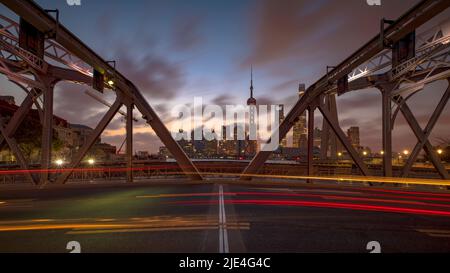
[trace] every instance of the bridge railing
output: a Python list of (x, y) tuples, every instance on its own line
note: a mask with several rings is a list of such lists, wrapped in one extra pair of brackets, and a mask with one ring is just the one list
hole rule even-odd
[[(81, 183), (122, 182), (126, 180), (127, 172), (126, 163), (100, 163), (93, 165), (85, 164), (74, 170), (69, 179), (69, 183)], [(149, 181), (159, 179), (179, 179), (185, 177), (179, 166), (174, 162), (138, 161), (132, 168), (134, 179), (136, 181)], [(244, 168), (248, 163), (244, 161), (240, 162), (236, 161), (232, 162), (196, 162), (196, 166), (205, 177), (214, 178), (226, 178), (231, 179), (238, 178)], [(295, 163), (285, 163), (281, 162), (276, 164), (266, 163), (259, 173), (259, 177), (269, 179), (275, 176), (280, 177), (307, 177), (307, 164), (299, 162)], [(322, 162), (314, 164), (314, 173), (319, 177), (342, 176), (358, 176), (359, 172), (357, 166), (347, 161), (339, 162)], [(18, 165), (9, 165), (0, 165), (0, 185), (24, 185), (29, 183), (24, 174), (25, 171), (20, 169)], [(414, 167), (411, 177), (421, 178), (438, 179), (439, 176), (432, 166), (423, 165)], [(383, 176), (382, 167), (380, 164), (368, 164), (368, 167), (375, 176)], [(50, 179), (55, 179), (65, 169), (63, 167), (50, 170), (49, 175)], [(42, 171), (39, 165), (31, 165), (30, 172), (34, 175), (39, 175)], [(399, 175), (401, 172), (401, 165), (394, 168), (394, 175)]]

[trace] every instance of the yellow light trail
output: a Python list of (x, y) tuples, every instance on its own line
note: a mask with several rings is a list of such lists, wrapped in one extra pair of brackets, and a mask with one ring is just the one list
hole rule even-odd
[[(177, 227), (148, 228), (144, 228), (124, 229), (116, 229), (94, 230), (72, 231), (67, 232), (66, 234), (74, 235), (93, 234), (123, 233), (144, 232), (149, 232), (172, 231), (181, 231), (204, 230), (215, 230), (220, 228), (218, 223), (214, 225), (195, 226)], [(227, 228), (233, 230), (249, 230), (250, 228), (249, 223), (237, 223), (235, 224), (227, 224)]]
[[(68, 234), (76, 234), (107, 233), (141, 231), (165, 231), (184, 230), (207, 229), (217, 229), (219, 225), (218, 221), (187, 222), (179, 221), (174, 221), (167, 223), (157, 223), (137, 224), (129, 223), (107, 224), (86, 224), (82, 223), (70, 224), (60, 224), (38, 225), (22, 225), (0, 226), (0, 232), (32, 231), (39, 230), (71, 230)], [(239, 228), (249, 228), (250, 223), (229, 223), (230, 227)]]
[[(193, 193), (195, 194), (165, 194), (147, 195), (137, 196), (135, 197), (139, 199), (150, 198), (168, 198), (187, 197), (202, 197), (215, 196), (219, 194), (217, 193), (203, 193), (197, 194)], [(236, 194), (232, 194), (230, 195), (234, 195)]]
[[(369, 176), (299, 176), (277, 175), (255, 174), (248, 174), (226, 173), (219, 173), (201, 172), (202, 175), (211, 175), (218, 176), (216, 175), (227, 176), (234, 176), (232, 177), (240, 176), (256, 178), (271, 178), (291, 180), (314, 180), (327, 181), (350, 182), (370, 183), (389, 184), (403, 184), (418, 185), (441, 186), (446, 186), (450, 187), (450, 181), (446, 180), (436, 179), (408, 178), (383, 177)], [(245, 181), (240, 181), (241, 183), (245, 183)]]

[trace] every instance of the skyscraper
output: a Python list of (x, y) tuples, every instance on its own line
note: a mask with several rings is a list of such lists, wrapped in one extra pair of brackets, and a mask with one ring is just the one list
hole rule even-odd
[[(299, 118), (299, 120), (294, 124), (293, 131), (293, 147), (296, 148), (307, 148), (307, 135), (306, 116), (306, 112), (304, 112)], [(306, 89), (304, 84), (300, 84), (299, 89), (299, 98), (301, 98), (304, 94)]]
[(360, 132), (359, 127), (350, 127), (347, 132), (348, 138), (353, 147), (357, 148), (361, 146), (360, 143)]
[[(285, 116), (284, 105), (280, 105), (278, 106), (279, 112), (279, 125), (281, 125), (285, 118)], [(280, 145), (282, 147), (287, 147), (287, 139), (286, 137), (282, 139)]]

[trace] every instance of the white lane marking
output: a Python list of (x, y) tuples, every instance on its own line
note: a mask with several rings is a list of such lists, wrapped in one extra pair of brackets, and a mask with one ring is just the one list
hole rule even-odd
[(222, 185), (219, 185), (219, 252), (222, 253), (229, 253), (228, 235), (227, 231), (226, 222), (226, 218), (225, 207), (224, 202), (223, 187)]

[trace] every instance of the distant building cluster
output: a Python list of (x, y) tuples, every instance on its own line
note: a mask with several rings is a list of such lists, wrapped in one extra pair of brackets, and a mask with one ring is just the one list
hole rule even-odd
[[(192, 158), (203, 159), (236, 159), (241, 160), (253, 158), (259, 150), (259, 140), (251, 140), (248, 133), (251, 126), (256, 123), (256, 119), (257, 115), (256, 111), (257, 101), (254, 97), (253, 76), (253, 72), (250, 84), (250, 96), (246, 103), (249, 107), (249, 111), (246, 117), (249, 125), (238, 124), (231, 128), (233, 137), (228, 140), (226, 125), (222, 129), (222, 137), (211, 141), (205, 140), (194, 140), (194, 131), (190, 132), (182, 132), (178, 132), (186, 137), (182, 140), (178, 141), (178, 143), (188, 156)], [(298, 160), (305, 155), (307, 147), (307, 137), (306, 114), (303, 114), (294, 125), (293, 132), (293, 143), (292, 147), (288, 147), (287, 138), (282, 139), (279, 149), (274, 152), (271, 158), (276, 159)], [(285, 110), (284, 105), (278, 105), (279, 115), (279, 125), (285, 120)], [(160, 147), (159, 154), (160, 158), (172, 158), (166, 147)], [(245, 140), (238, 140), (238, 132), (241, 131), (245, 133)], [(197, 128), (197, 130), (202, 130), (202, 128)], [(188, 134), (190, 134), (190, 138), (187, 138)]]
[(231, 139), (227, 138), (227, 128), (224, 126), (222, 130), (222, 140), (218, 140), (216, 139), (209, 141), (205, 139), (201, 140), (194, 140), (194, 132), (191, 132), (191, 140), (180, 140), (178, 143), (182, 149), (186, 152), (186, 154), (192, 158), (200, 158), (204, 159), (211, 158), (234, 159), (242, 159), (249, 158), (255, 155), (257, 151), (256, 142), (248, 140), (248, 135), (245, 140), (238, 140), (238, 130), (244, 130), (244, 125), (238, 125), (233, 128), (233, 138)]

